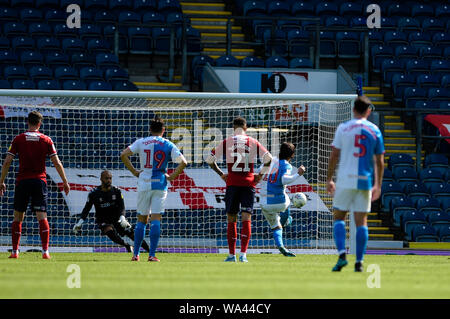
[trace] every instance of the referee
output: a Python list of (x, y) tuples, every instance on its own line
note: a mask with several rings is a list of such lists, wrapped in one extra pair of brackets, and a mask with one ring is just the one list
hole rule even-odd
[[(132, 227), (125, 217), (125, 207), (123, 197), (119, 188), (112, 186), (112, 175), (108, 170), (104, 170), (101, 174), (101, 185), (97, 187), (88, 194), (88, 199), (82, 212), (80, 220), (74, 225), (73, 230), (76, 235), (80, 230), (93, 205), (95, 208), (95, 213), (96, 223), (102, 234), (107, 236), (114, 242), (126, 248), (128, 252), (133, 252), (132, 246), (126, 243), (120, 236), (126, 236), (134, 241), (134, 231)], [(144, 240), (142, 246), (145, 250), (149, 251), (149, 246)]]

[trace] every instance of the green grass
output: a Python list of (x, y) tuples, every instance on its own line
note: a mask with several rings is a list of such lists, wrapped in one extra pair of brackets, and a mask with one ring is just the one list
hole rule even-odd
[[(450, 298), (450, 259), (444, 256), (388, 255), (379, 256), (369, 255), (365, 258), (365, 272), (356, 274), (353, 270), (354, 256), (349, 256), (349, 265), (339, 273), (332, 273), (331, 269), (336, 261), (336, 256), (322, 255), (299, 255), (295, 258), (287, 258), (281, 255), (248, 255), (249, 263), (223, 263), (225, 255), (213, 254), (159, 254), (160, 263), (147, 263), (147, 254), (142, 254), (140, 262), (130, 262), (130, 254), (120, 253), (52, 253), (52, 260), (42, 260), (40, 253), (21, 253), (19, 260), (7, 259), (8, 253), (0, 253), (0, 298), (91, 298), (200, 299), (253, 299), (358, 298)], [(77, 264), (81, 270), (81, 288), (68, 288), (66, 284), (69, 274), (66, 267), (71, 264)], [(378, 264), (381, 271), (381, 288), (368, 288), (366, 282), (371, 273), (366, 271), (369, 264)]]

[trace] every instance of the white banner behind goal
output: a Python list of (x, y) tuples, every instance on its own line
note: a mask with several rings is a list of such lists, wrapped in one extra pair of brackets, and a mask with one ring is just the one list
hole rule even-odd
[[(100, 172), (105, 168), (113, 173), (113, 185), (120, 187), (124, 195), (128, 218), (132, 224), (136, 224), (136, 191), (137, 179), (128, 172), (119, 157), (121, 151), (137, 139), (149, 135), (149, 121), (157, 114), (166, 121), (165, 137), (177, 144), (187, 159), (189, 164), (185, 171), (170, 185), (165, 214), (163, 218), (160, 249), (169, 252), (220, 252), (226, 247), (226, 215), (224, 209), (225, 184), (208, 166), (205, 161), (212, 148), (232, 133), (232, 120), (238, 116), (246, 117), (249, 126), (248, 134), (258, 139), (273, 155), (277, 156), (281, 142), (290, 142), (297, 146), (292, 166), (305, 165), (306, 175), (288, 187), (288, 192), (305, 192), (308, 196), (308, 204), (301, 209), (291, 209), (293, 223), (283, 231), (285, 244), (292, 250), (325, 253), (333, 249), (331, 199), (325, 190), (325, 184), (330, 145), (337, 125), (351, 118), (351, 108), (355, 95), (244, 94), (109, 92), (0, 90), (0, 126), (1, 146), (5, 153), (15, 136), (26, 130), (26, 117), (29, 111), (37, 109), (45, 116), (40, 131), (53, 139), (59, 156), (65, 168), (72, 189), (67, 197), (61, 190), (61, 180), (49, 160), (47, 167), (49, 191), (48, 212), (51, 231), (50, 246), (75, 248), (90, 247), (95, 251), (121, 251), (117, 246), (101, 235), (95, 224), (92, 212), (79, 235), (75, 236), (71, 231), (91, 189), (100, 184)], [(14, 192), (14, 180), (19, 160), (15, 160), (7, 179), (7, 194), (1, 199), (0, 228), (0, 245), (11, 245), (10, 238)], [(249, 247), (252, 252), (270, 251), (275, 248), (270, 229), (258, 207), (258, 195), (252, 222), (252, 237)], [(21, 245), (40, 246), (37, 221), (28, 211), (23, 226)], [(138, 159), (135, 155), (132, 159), (136, 168)]]

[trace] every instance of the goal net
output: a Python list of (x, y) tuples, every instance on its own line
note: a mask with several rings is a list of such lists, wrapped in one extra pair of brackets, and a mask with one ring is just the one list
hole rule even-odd
[[(136, 226), (137, 180), (125, 167), (120, 159), (120, 152), (137, 139), (149, 135), (149, 121), (157, 114), (167, 123), (164, 137), (178, 145), (188, 162), (188, 166), (180, 176), (170, 185), (161, 227), (160, 252), (227, 252), (226, 219), (224, 198), (225, 184), (205, 162), (212, 148), (225, 138), (233, 134), (232, 121), (237, 115), (246, 118), (249, 127), (247, 134), (258, 139), (276, 157), (282, 142), (291, 142), (297, 147), (292, 163), (293, 167), (306, 166), (306, 174), (287, 187), (288, 193), (305, 192), (309, 202), (301, 209), (291, 208), (292, 224), (284, 229), (283, 237), (286, 247), (297, 252), (325, 253), (333, 250), (331, 199), (325, 188), (328, 161), (334, 132), (338, 124), (351, 118), (352, 95), (311, 95), (175, 93), (42, 91), (0, 91), (0, 124), (1, 146), (5, 153), (14, 137), (27, 129), (26, 117), (31, 110), (39, 110), (44, 116), (41, 132), (51, 137), (65, 169), (72, 191), (66, 196), (62, 190), (62, 182), (51, 162), (47, 161), (48, 187), (48, 218), (51, 231), (49, 248), (53, 251), (78, 251), (113, 252), (126, 251), (101, 234), (95, 223), (93, 208), (78, 235), (72, 234), (72, 228), (77, 221), (90, 191), (100, 184), (100, 172), (105, 169), (111, 170), (114, 185), (120, 188), (125, 200), (126, 216), (132, 225)], [(14, 180), (18, 170), (19, 160), (15, 159), (6, 180), (7, 192), (0, 200), (0, 246), (5, 250), (10, 248), (14, 192)], [(269, 226), (259, 208), (258, 187), (252, 223), (252, 234), (248, 252), (277, 252)], [(25, 215), (21, 240), (21, 250), (40, 249), (39, 227), (35, 217), (29, 209)], [(138, 169), (138, 156), (131, 156), (132, 162)], [(169, 164), (169, 171), (174, 169), (175, 164)], [(240, 226), (238, 221), (238, 238)]]

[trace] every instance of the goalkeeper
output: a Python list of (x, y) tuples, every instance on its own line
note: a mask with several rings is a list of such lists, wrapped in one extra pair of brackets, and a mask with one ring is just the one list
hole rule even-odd
[[(81, 229), (81, 227), (94, 204), (96, 214), (95, 212), (96, 223), (103, 234), (110, 238), (114, 242), (126, 248), (128, 252), (133, 252), (133, 247), (125, 242), (120, 236), (126, 236), (134, 241), (134, 231), (132, 227), (125, 217), (125, 207), (123, 197), (119, 188), (112, 186), (112, 175), (107, 169), (101, 173), (101, 185), (97, 187), (88, 194), (88, 199), (82, 212), (80, 220), (74, 225), (73, 230), (76, 235)], [(149, 251), (149, 246), (144, 240), (142, 246), (145, 250)]]

